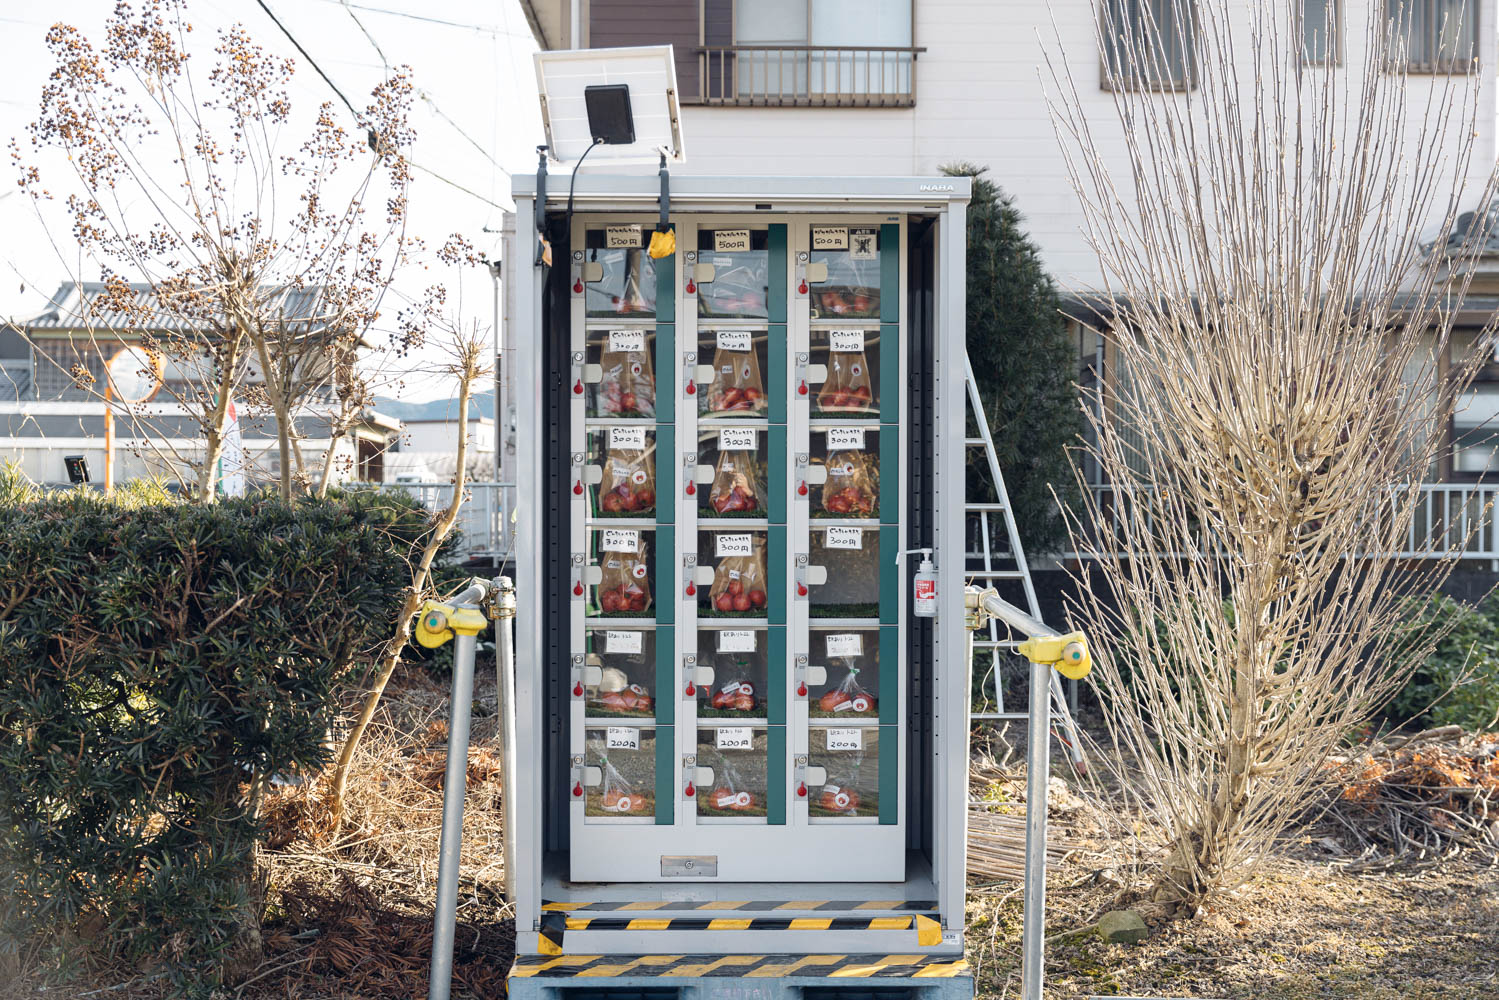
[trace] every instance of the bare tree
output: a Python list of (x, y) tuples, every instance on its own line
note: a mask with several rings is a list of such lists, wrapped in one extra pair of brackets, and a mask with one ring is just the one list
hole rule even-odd
[[(266, 53), (239, 24), (220, 32), (208, 72), (194, 72), (186, 0), (149, 0), (138, 9), (120, 3), (106, 24), (103, 48), (97, 49), (74, 28), (58, 23), (46, 34), (56, 65), (31, 128), (32, 163), (15, 150), (22, 186), (40, 202), (63, 196), (74, 243), (55, 242), (65, 267), (95, 273), (107, 287), (77, 319), (100, 357), (111, 349), (102, 339), (104, 313), (117, 328), (128, 326), (168, 373), (161, 398), (197, 423), (203, 450), (184, 449), (152, 419), (165, 408), (115, 406), (174, 470), (190, 470), (196, 497), (209, 499), (235, 397), (276, 420), (281, 495), (326, 489), (337, 442), (369, 402), (370, 373), (357, 362), (394, 274), (420, 246), (407, 232), (412, 87), (405, 69), (394, 70), (375, 90), (357, 121), (342, 120), (326, 102), (306, 124), (295, 120), (287, 89), (295, 64)], [(328, 427), (329, 446), (317, 456), (302, 453), (302, 424), (311, 408)], [(99, 377), (82, 364), (70, 374), (95, 398), (108, 399)], [(395, 335), (398, 354), (418, 345), (423, 328), (403, 326)]]
[(1308, 66), (1302, 52), (1301, 4), (1272, 0), (1174, 0), (1136, 5), (1105, 1), (1097, 8), (1104, 81), (1114, 115), (1090, 119), (1079, 81), (1055, 64), (1053, 114), (1103, 278), (1097, 323), (1118, 352), (1114, 379), (1092, 402), (1090, 443), (1083, 449), (1104, 471), (1108, 492), (1092, 494), (1072, 523), (1073, 547), (1090, 558), (1077, 573), (1077, 613), (1098, 641), (1093, 677), (1109, 724), (1115, 765), (1129, 775), (1159, 829), (1160, 870), (1152, 895), (1170, 907), (1237, 883), (1296, 815), (1330, 750), (1373, 716), (1436, 640), (1405, 628), (1405, 595), (1428, 595), (1451, 571), (1466, 528), (1480, 525), (1487, 511), (1451, 512), (1441, 551), (1422, 561), (1399, 561), (1421, 499), (1418, 486), (1439, 459), (1448, 415), (1492, 347), (1491, 326), (1477, 336), (1472, 353), (1451, 361), (1454, 313), (1470, 281), (1494, 194), (1494, 163), (1482, 160), (1478, 66), (1454, 63), (1435, 76), (1407, 79), (1400, 32), (1373, 3), (1366, 33), (1351, 31), (1345, 70)]

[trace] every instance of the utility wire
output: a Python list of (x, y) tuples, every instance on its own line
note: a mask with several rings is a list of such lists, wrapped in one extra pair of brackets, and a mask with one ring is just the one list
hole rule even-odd
[(343, 0), (321, 0), (326, 3), (334, 3), (368, 12), (407, 19), (444, 26), (453, 27), (496, 36), (521, 37), (532, 37), (529, 32), (523, 34), (507, 30), (498, 26), (467, 23), (402, 11), (347, 2)]
[[(276, 16), (264, 0), (255, 0), (259, 6), (276, 25), (296, 49), (340, 99), (358, 121), (360, 114), (344, 94), (320, 67), (307, 51)], [(508, 211), (506, 207), (485, 196), (478, 193), (407, 157), (407, 163), (457, 190), (503, 211)], [(379, 47), (372, 38), (369, 39), (388, 70), (389, 65)], [(375, 137), (371, 129), (371, 149), (375, 147)], [(475, 141), (465, 134), (471, 143)], [(348, 4), (340, 4), (347, 7), (354, 5)]]

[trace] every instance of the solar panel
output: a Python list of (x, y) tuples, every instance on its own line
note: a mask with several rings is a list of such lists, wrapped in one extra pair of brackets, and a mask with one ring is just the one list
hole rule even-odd
[[(633, 141), (601, 144), (588, 155), (588, 163), (657, 163), (663, 150), (670, 162), (685, 162), (672, 46), (663, 46), (547, 51), (534, 54), (543, 121), (551, 157), (572, 164), (593, 144), (594, 134), (590, 127), (587, 88), (623, 85), (628, 86), (628, 106), (633, 114)], [(618, 107), (617, 90), (611, 103)], [(596, 108), (600, 91), (595, 91)]]

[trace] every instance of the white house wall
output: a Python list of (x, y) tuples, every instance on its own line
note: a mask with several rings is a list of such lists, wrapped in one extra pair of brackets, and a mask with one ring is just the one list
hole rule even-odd
[[(915, 44), (927, 48), (918, 58), (914, 109), (683, 107), (688, 160), (682, 173), (857, 176), (931, 174), (947, 163), (966, 160), (990, 167), (989, 176), (1013, 196), (1052, 273), (1069, 291), (1098, 287), (1101, 278), (1095, 258), (1082, 239), (1080, 214), (1048, 110), (1047, 95), (1054, 90), (1045, 57), (1066, 61), (1111, 173), (1126, 177), (1122, 140), (1111, 94), (1099, 88), (1100, 60), (1093, 27), (1092, 0), (916, 0)], [(1481, 102), (1475, 163), (1485, 171), (1494, 163), (1499, 149), (1495, 142), (1496, 0), (1479, 0)], [(1341, 66), (1312, 73), (1361, 71), (1371, 0), (1348, 0), (1344, 5), (1344, 56)], [(1412, 114), (1418, 119), (1431, 88), (1444, 85), (1440, 78), (1412, 76)], [(1247, 4), (1237, 4), (1238, 16), (1247, 24)], [(1375, 11), (1383, 11), (1385, 0), (1372, 0)]]

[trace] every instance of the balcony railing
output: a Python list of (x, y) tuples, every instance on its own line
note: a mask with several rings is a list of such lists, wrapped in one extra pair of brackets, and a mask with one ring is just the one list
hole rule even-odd
[(736, 45), (699, 48), (699, 101), (706, 105), (833, 107), (909, 107), (915, 104), (915, 62), (924, 48), (781, 45)]
[[(1414, 513), (1393, 557), (1403, 559), (1455, 558), (1465, 560), (1490, 560), (1499, 571), (1499, 520), (1495, 517), (1499, 496), (1499, 484), (1421, 483), (1409, 488), (1418, 491)], [(1096, 486), (1092, 489), (1099, 506), (1115, 527), (1127, 516), (1150, 518), (1150, 512), (1138, 497), (1132, 501), (1108, 486)], [(1176, 556), (1192, 556), (1217, 550), (1212, 540), (1204, 538), (1202, 547), (1191, 553), (1175, 553)], [(1094, 553), (1068, 552), (1067, 558), (1085, 559), (1094, 557)], [(1397, 498), (1402, 509), (1409, 498), (1391, 496), (1390, 513)]]
[[(510, 483), (470, 482), (465, 487), (467, 494), (456, 526), (462, 533), (458, 554), (461, 560), (491, 560), (497, 564), (512, 556), (515, 527), (512, 517), (515, 506), (515, 485)], [(403, 490), (435, 513), (446, 507), (452, 494), (453, 484), (449, 483), (386, 483), (381, 488), (387, 490)]]

